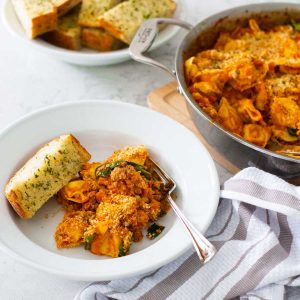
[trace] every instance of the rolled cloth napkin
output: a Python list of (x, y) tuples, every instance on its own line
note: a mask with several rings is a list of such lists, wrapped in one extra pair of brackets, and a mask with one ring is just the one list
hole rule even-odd
[[(285, 298), (285, 291), (287, 286), (300, 286), (300, 187), (294, 186), (275, 176), (252, 167), (243, 170), (224, 183), (221, 192), (221, 198), (216, 215), (206, 234), (209, 240), (214, 244), (218, 251), (214, 258), (207, 265), (200, 266), (196, 252), (192, 249), (176, 260), (150, 273), (127, 279), (104, 282), (95, 282), (90, 284), (77, 294), (75, 300), (136, 299), (146, 300), (161, 299), (198, 299), (229, 299), (237, 297), (241, 299), (268, 299), (277, 300)], [(293, 299), (300, 299), (300, 291), (299, 296)]]

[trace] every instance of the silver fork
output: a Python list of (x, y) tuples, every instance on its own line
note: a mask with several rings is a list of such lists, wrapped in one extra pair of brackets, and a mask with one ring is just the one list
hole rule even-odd
[(191, 238), (196, 251), (200, 259), (201, 263), (205, 264), (215, 255), (216, 251), (215, 247), (196, 229), (184, 215), (172, 198), (171, 193), (176, 189), (176, 184), (172, 178), (160, 167), (151, 159), (149, 159), (152, 164), (152, 168), (162, 181), (163, 182), (167, 192), (167, 198), (172, 208), (176, 214), (182, 222), (185, 227)]

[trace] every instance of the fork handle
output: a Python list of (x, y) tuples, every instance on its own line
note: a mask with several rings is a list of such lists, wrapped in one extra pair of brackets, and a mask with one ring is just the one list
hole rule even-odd
[(200, 259), (201, 263), (205, 264), (206, 263), (215, 255), (216, 251), (215, 247), (194, 227), (184, 215), (172, 198), (171, 195), (168, 195), (168, 199), (171, 206), (176, 214), (177, 215), (184, 225), (190, 236), (192, 238), (193, 244)]

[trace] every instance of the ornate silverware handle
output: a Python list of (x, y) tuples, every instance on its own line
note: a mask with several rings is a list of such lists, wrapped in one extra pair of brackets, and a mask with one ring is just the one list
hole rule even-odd
[(168, 199), (174, 211), (179, 218), (181, 220), (193, 241), (194, 247), (200, 259), (200, 261), (204, 264), (208, 262), (215, 255), (216, 251), (215, 247), (194, 227), (184, 215), (178, 207), (170, 195), (168, 195)]
[(154, 19), (149, 19), (143, 22), (141, 26), (135, 35), (135, 36), (130, 45), (129, 50), (130, 55), (134, 60), (157, 67), (164, 70), (170, 74), (173, 78), (176, 77), (173, 71), (164, 65), (150, 58), (143, 55), (152, 45), (158, 33), (159, 29), (159, 25), (164, 24), (178, 25), (188, 30), (192, 30), (193, 26), (186, 22), (181, 20), (169, 18), (152, 18)]

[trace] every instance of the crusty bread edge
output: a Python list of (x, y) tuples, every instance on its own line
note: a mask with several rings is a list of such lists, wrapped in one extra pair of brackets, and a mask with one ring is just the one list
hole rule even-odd
[(106, 21), (106, 20), (101, 17), (97, 20), (99, 20), (99, 26), (104, 29), (108, 31), (108, 32), (116, 38), (122, 41), (127, 44), (131, 44), (130, 43), (126, 38), (124, 34), (120, 31), (115, 28), (111, 23)]
[[(81, 39), (82, 46), (84, 46), (88, 48), (94, 49), (101, 52), (112, 51), (119, 49), (121, 49), (124, 45), (124, 43), (118, 39), (117, 39), (107, 32), (102, 29), (98, 28), (92, 28), (86, 27), (88, 28), (82, 28)], [(98, 35), (97, 31), (100, 31), (100, 34)]]
[(71, 50), (79, 50), (81, 49), (81, 45), (80, 38), (81, 34), (79, 34), (78, 38), (74, 37), (67, 33), (59, 31), (60, 30), (54, 30), (43, 35), (43, 38), (48, 42), (59, 47), (60, 47)]
[(80, 140), (78, 140), (71, 134), (70, 133), (70, 138), (75, 142), (78, 148), (79, 149), (77, 149), (80, 156), (83, 162), (86, 162), (90, 160), (91, 158), (91, 154), (87, 151), (85, 147), (83, 147), (79, 141)]
[(52, 31), (52, 30), (56, 29), (57, 25), (57, 13), (55, 12), (53, 12), (48, 14), (42, 15), (32, 19), (31, 28), (31, 38), (34, 38), (46, 32)]
[(21, 218), (27, 219), (31, 218), (31, 215), (25, 212), (19, 203), (20, 201), (19, 202), (20, 197), (18, 197), (17, 193), (13, 190), (12, 190), (7, 194), (6, 192), (6, 197), (7, 199), (10, 203), (13, 208)]
[(56, 6), (57, 8), (57, 12), (59, 17), (65, 14), (71, 10), (73, 8), (80, 3), (81, 3), (81, 0), (69, 0), (65, 2), (61, 5), (60, 6)]
[(79, 19), (78, 24), (83, 27), (99, 28), (100, 28), (99, 23), (100, 22), (95, 22), (83, 21)]
[(15, 11), (17, 17), (19, 21), (24, 29), (26, 33), (29, 38), (34, 38), (39, 35), (52, 30), (56, 28), (57, 24), (57, 10), (55, 6), (52, 7), (52, 11), (49, 11), (48, 13), (30, 18), (27, 13), (23, 3), (15, 1), (12, 1)]

